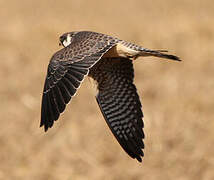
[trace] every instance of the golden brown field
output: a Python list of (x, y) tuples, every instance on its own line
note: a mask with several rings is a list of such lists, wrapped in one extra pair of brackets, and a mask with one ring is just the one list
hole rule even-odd
[[(0, 179), (34, 180), (83, 180), (90, 179), (117, 180), (122, 179), (127, 180), (214, 180), (214, 174), (214, 69), (214, 1), (188, 0), (145, 1), (139, 0), (125, 1), (119, 0), (97, 1), (69, 0), (64, 1), (0, 0), (0, 7), (0, 83), (0, 113), (1, 117), (0, 126)], [(146, 138), (145, 142), (146, 148), (143, 163), (139, 163), (135, 160), (129, 158), (116, 141), (106, 124), (95, 100), (96, 89), (93, 82), (87, 78), (58, 122), (46, 133), (39, 127), (42, 90), (49, 60), (53, 53), (59, 49), (58, 38), (62, 33), (77, 30), (90, 30), (109, 34), (128, 41), (134, 42), (148, 48), (159, 49), (166, 49), (182, 58), (183, 62), (175, 62), (149, 57), (135, 61), (135, 81), (143, 106)]]

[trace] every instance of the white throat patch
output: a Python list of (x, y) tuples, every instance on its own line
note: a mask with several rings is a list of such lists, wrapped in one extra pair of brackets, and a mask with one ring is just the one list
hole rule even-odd
[(63, 41), (64, 48), (65, 47), (66, 47), (71, 44), (71, 38), (70, 34), (68, 34), (66, 40)]

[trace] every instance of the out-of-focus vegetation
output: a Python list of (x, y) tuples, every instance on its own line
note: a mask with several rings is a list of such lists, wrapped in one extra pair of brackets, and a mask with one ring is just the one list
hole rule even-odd
[[(214, 145), (214, 53), (214, 2), (210, 0), (204, 1), (198, 0), (192, 1), (188, 0), (146, 1), (139, 0), (125, 1), (119, 0), (97, 1), (70, 0), (64, 1), (0, 0), (0, 83), (0, 113), (1, 117), (0, 126), (0, 179), (14, 179), (27, 180), (31, 179), (48, 180), (70, 180), (101, 179), (105, 180), (130, 179), (138, 180), (142, 179), (153, 180), (214, 180), (214, 157), (213, 153)], [(49, 60), (53, 53), (58, 50), (58, 38), (64, 31), (89, 30), (105, 33), (152, 49), (167, 49), (172, 53), (181, 56), (182, 62), (174, 62), (151, 57), (138, 59), (135, 63), (135, 81), (143, 105), (146, 140), (145, 156), (142, 164), (128, 157), (116, 141), (107, 126), (95, 100), (96, 89), (93, 82), (86, 78), (80, 89), (54, 127), (46, 133), (39, 129), (40, 113), (40, 105), (44, 81)]]

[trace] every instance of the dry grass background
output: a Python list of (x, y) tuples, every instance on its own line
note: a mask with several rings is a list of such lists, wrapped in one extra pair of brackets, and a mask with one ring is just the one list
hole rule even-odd
[[(188, 0), (144, 1), (140, 0), (124, 1), (115, 0), (101, 1), (68, 0), (64, 1), (0, 0), (0, 83), (0, 113), (1, 117), (0, 126), (0, 179), (17, 179), (64, 180), (107, 179), (160, 180), (214, 180), (214, 109), (214, 78), (214, 2), (210, 0), (204, 1), (198, 0), (192, 1)], [(141, 164), (127, 156), (113, 137), (104, 120), (99, 110), (94, 97), (96, 91), (92, 82), (86, 78), (77, 95), (72, 101), (58, 122), (46, 133), (39, 129), (41, 96), (48, 63), (52, 54), (59, 49), (58, 44), (58, 36), (65, 32), (76, 30), (90, 30), (110, 34), (125, 40), (141, 44), (145, 47), (157, 49), (167, 49), (183, 59), (182, 63), (159, 60), (155, 58), (140, 58), (135, 63), (135, 80), (143, 105), (146, 138), (145, 156)]]

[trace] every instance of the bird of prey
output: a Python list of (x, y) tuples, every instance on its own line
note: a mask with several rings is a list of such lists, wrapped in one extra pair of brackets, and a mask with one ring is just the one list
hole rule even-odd
[(167, 51), (161, 50), (151, 50), (104, 34), (87, 31), (80, 31), (78, 32), (71, 32), (65, 33), (59, 38), (60, 42), (64, 47), (53, 55), (48, 66), (47, 74), (44, 86), (42, 101), (41, 116), (41, 122), (40, 126), (44, 126), (45, 131), (52, 127), (54, 122), (59, 119), (60, 114), (64, 111), (66, 106), (75, 94), (85, 76), (88, 76), (94, 79), (97, 83), (98, 94), (96, 95), (96, 99), (104, 118), (115, 137), (127, 154), (141, 162), (144, 155), (142, 150), (144, 149), (143, 114), (141, 108), (141, 103), (135, 86), (133, 82), (134, 77), (133, 60), (141, 56), (153, 56), (172, 60), (181, 61), (177, 56), (166, 54)]

